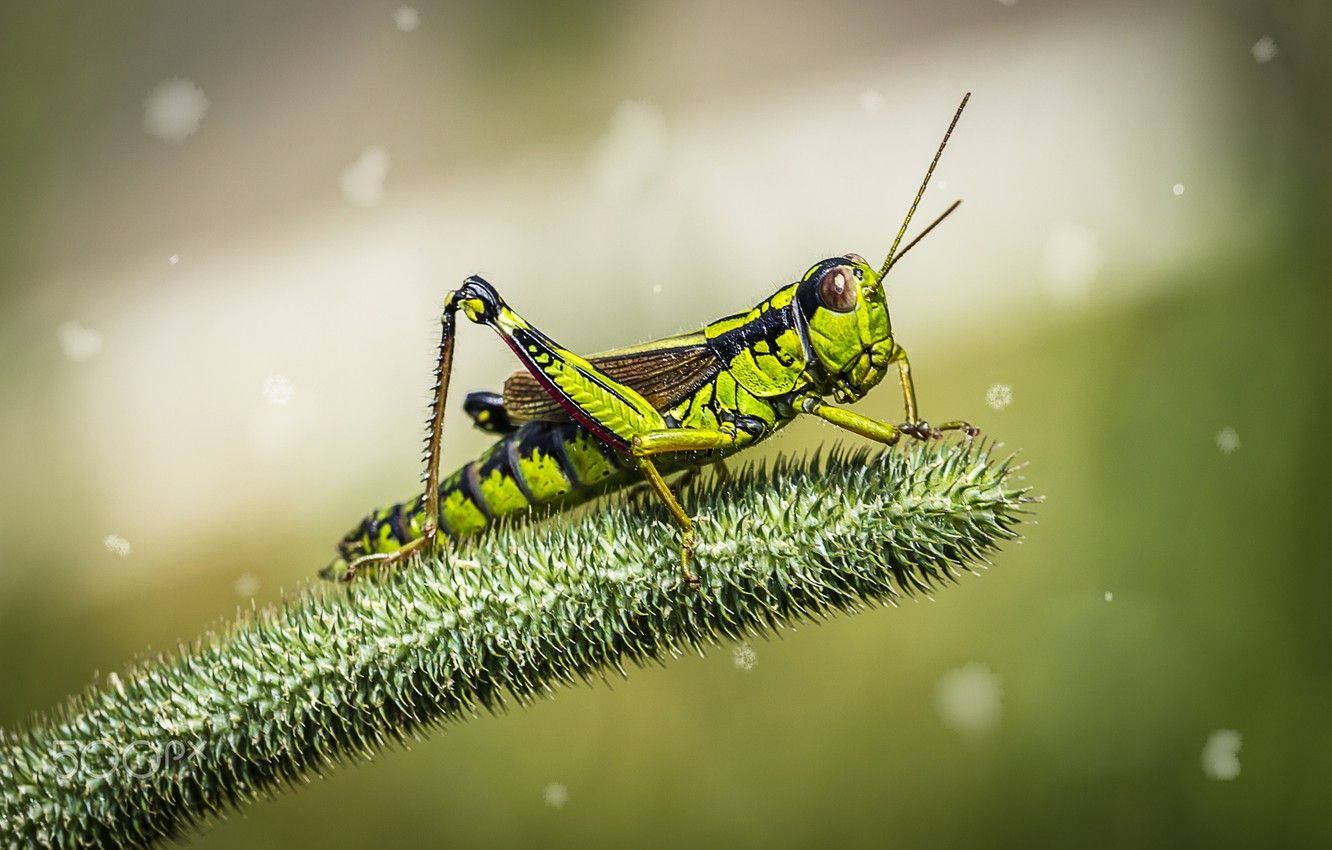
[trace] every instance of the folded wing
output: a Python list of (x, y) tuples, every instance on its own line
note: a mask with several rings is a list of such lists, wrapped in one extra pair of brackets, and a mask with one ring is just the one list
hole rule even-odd
[[(703, 332), (663, 339), (628, 348), (617, 349), (586, 358), (596, 369), (615, 381), (632, 387), (659, 411), (668, 410), (718, 373), (722, 367), (721, 361), (707, 344)], [(567, 413), (526, 370), (519, 370), (505, 380), (503, 396), (504, 407), (512, 421), (564, 421), (570, 419)]]

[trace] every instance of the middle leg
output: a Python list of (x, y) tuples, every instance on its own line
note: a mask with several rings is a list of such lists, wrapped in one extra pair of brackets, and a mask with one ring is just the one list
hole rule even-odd
[(686, 581), (692, 589), (698, 589), (700, 582), (690, 569), (696, 542), (693, 521), (683, 509), (653, 462), (652, 456), (676, 452), (707, 451), (734, 446), (737, 439), (735, 434), (713, 429), (663, 428), (636, 435), (631, 440), (631, 451), (638, 461), (650, 486), (657, 492), (682, 530), (682, 566)]

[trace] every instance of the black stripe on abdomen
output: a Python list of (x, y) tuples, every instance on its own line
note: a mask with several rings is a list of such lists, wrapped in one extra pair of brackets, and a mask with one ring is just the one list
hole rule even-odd
[(551, 455), (555, 458), (560, 470), (573, 491), (581, 490), (584, 486), (576, 470), (572, 464), (565, 446), (565, 428), (559, 427), (550, 427), (548, 431), (550, 441), (549, 443)]
[(483, 496), (481, 490), (478, 463), (474, 461), (468, 463), (461, 472), (460, 479), (460, 491), (473, 502), (485, 517), (488, 522), (493, 521), (494, 517), (493, 512)]
[(515, 481), (526, 499), (531, 503), (536, 503), (536, 499), (525, 477), (519, 457), (519, 441), (517, 433), (510, 433), (504, 438), (502, 446), (496, 454), (502, 455), (505, 463), (505, 468)]

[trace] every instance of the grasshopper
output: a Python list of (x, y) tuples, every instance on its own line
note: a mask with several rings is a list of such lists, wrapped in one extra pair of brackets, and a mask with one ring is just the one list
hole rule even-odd
[[(716, 320), (699, 331), (584, 358), (556, 343), (508, 305), (491, 283), (474, 275), (446, 296), (425, 454), (424, 492), (413, 499), (370, 513), (339, 542), (338, 556), (320, 575), (347, 581), (368, 565), (388, 565), (435, 546), (441, 536), (454, 540), (479, 532), (497, 520), (542, 507), (570, 507), (643, 478), (679, 526), (681, 577), (694, 590), (701, 584), (692, 567), (695, 543), (694, 523), (663, 476), (716, 462), (762, 440), (804, 413), (891, 447), (904, 435), (923, 441), (954, 429), (973, 437), (978, 430), (960, 419), (933, 426), (919, 417), (907, 352), (893, 337), (883, 281), (894, 264), (960, 204), (956, 201), (899, 252), (908, 225), (971, 94), (958, 106), (883, 264), (876, 270), (861, 256), (850, 253), (816, 261), (797, 282), (784, 286), (750, 310)], [(478, 459), (466, 464), (441, 482), (439, 472), (444, 412), (452, 363), (457, 312), (494, 330), (526, 367), (507, 378), (502, 393), (472, 392), (463, 405), (476, 427), (503, 436)], [(877, 385), (896, 366), (905, 404), (905, 423), (892, 426), (827, 402), (853, 403)]]

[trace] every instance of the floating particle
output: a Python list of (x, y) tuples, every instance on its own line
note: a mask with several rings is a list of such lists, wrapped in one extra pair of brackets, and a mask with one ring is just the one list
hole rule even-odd
[(1211, 733), (1206, 742), (1201, 755), (1201, 762), (1204, 773), (1210, 779), (1221, 781), (1230, 781), (1238, 777), (1241, 769), (1239, 754), (1242, 744), (1242, 736), (1236, 730), (1220, 729)]
[(753, 647), (747, 642), (742, 642), (734, 649), (732, 658), (734, 666), (738, 669), (746, 672), (753, 669), (757, 660), (757, 654)]
[(107, 551), (119, 556), (123, 558), (128, 556), (131, 552), (131, 545), (128, 540), (121, 536), (116, 534), (108, 534), (102, 540), (103, 544)]
[(1010, 406), (1013, 400), (1013, 391), (1010, 385), (1000, 383), (992, 386), (987, 390), (986, 397), (987, 404), (992, 408), (996, 410), (1001, 410)]
[(569, 795), (567, 787), (560, 783), (550, 783), (543, 789), (543, 798), (546, 805), (550, 807), (558, 809), (563, 808), (568, 801)]
[(245, 573), (236, 579), (233, 585), (233, 589), (238, 596), (247, 598), (255, 595), (260, 588), (260, 581), (258, 577), (252, 573)]
[(339, 180), (340, 188), (347, 201), (359, 206), (372, 206), (381, 202), (384, 194), (384, 185), (390, 164), (390, 157), (383, 148), (372, 146), (365, 149), (359, 157), (342, 171)]
[(398, 29), (404, 32), (410, 32), (415, 31), (418, 27), (420, 22), (420, 18), (418, 10), (412, 7), (406, 6), (402, 6), (393, 11), (393, 20)]
[(294, 392), (291, 381), (284, 375), (278, 374), (272, 374), (265, 378), (262, 391), (265, 398), (270, 405), (281, 406), (288, 404), (292, 399)]
[(1181, 183), (1177, 183), (1172, 186), (1172, 191), (1175, 196), (1182, 196), (1185, 191), (1185, 185)]
[(143, 125), (147, 132), (165, 141), (180, 144), (197, 131), (211, 103), (200, 86), (191, 79), (179, 78), (167, 80), (159, 84), (150, 92), (145, 101)]
[(1227, 426), (1216, 433), (1215, 440), (1218, 449), (1224, 454), (1231, 454), (1238, 450), (1241, 446), (1239, 435), (1233, 427)]
[(1277, 56), (1279, 51), (1275, 40), (1269, 35), (1265, 35), (1255, 42), (1251, 48), (1251, 53), (1256, 62), (1263, 64), (1269, 62)]
[(65, 356), (71, 361), (82, 362), (91, 358), (101, 351), (103, 340), (102, 334), (96, 330), (85, 326), (76, 321), (68, 321), (60, 325), (57, 330), (58, 341)]
[(1104, 596), (1104, 602), (1112, 602), (1114, 598), (1114, 595), (1112, 591), (1105, 591)]
[(989, 730), (997, 723), (1002, 707), (1002, 682), (985, 664), (974, 662), (961, 667), (950, 670), (941, 677), (936, 688), (936, 708), (943, 722), (957, 731), (971, 735), (981, 734)]

